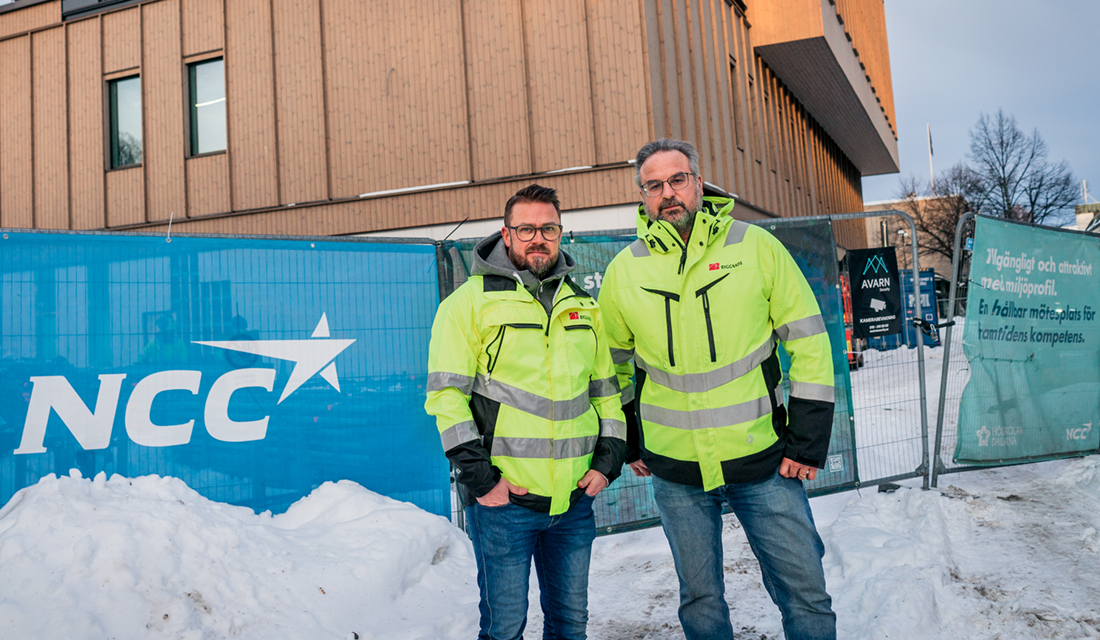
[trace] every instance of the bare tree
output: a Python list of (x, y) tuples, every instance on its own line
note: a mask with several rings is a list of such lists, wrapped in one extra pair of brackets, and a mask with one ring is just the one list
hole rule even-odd
[(983, 113), (970, 133), (970, 152), (968, 156), (982, 186), (972, 203), (983, 213), (1038, 224), (1057, 223), (1070, 211), (1077, 197), (1076, 180), (1066, 162), (1052, 163), (1047, 159), (1047, 146), (1036, 129), (1029, 137), (1020, 129), (1014, 117), (999, 110), (994, 117)]
[(939, 254), (949, 261), (953, 258), (956, 228), (962, 216), (973, 209), (972, 203), (981, 196), (981, 178), (964, 164), (960, 163), (940, 173), (936, 180), (934, 190), (928, 184), (913, 176), (900, 179), (899, 207), (912, 217), (918, 232), (917, 236), (918, 250), (921, 255)]

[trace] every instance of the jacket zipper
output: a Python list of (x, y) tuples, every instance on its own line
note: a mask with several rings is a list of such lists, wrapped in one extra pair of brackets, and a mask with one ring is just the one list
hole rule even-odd
[[(489, 358), (487, 365), (487, 373), (486, 380), (487, 384), (491, 381), (492, 375), (499, 358), (500, 350), (503, 343), (503, 335), (507, 325), (501, 325), (496, 336), (486, 347), (486, 352)], [(499, 342), (497, 347), (495, 356), (490, 352), (494, 343)]]
[(711, 358), (711, 362), (716, 362), (716, 348), (709, 304), (709, 290), (730, 275), (727, 273), (696, 291), (696, 298), (701, 297), (702, 301), (707, 330)]
[(674, 236), (674, 239), (681, 249), (681, 255), (677, 275), (682, 275), (685, 268), (687, 257), (687, 244), (681, 242), (679, 236)]
[(665, 300), (666, 323), (668, 348), (669, 366), (675, 366), (674, 351), (673, 329), (671, 318), (671, 301), (679, 302), (680, 296), (675, 293), (652, 289), (643, 287), (643, 290), (662, 296)]

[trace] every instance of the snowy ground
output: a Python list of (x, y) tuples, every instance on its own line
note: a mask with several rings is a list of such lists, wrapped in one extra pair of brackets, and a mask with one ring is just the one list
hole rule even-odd
[[(873, 490), (812, 499), (811, 503), (827, 549), (824, 564), (838, 619), (839, 638), (878, 640), (1069, 638), (1100, 638), (1100, 572), (1095, 571), (1100, 551), (1100, 459), (1094, 457), (944, 476), (939, 490), (921, 491), (919, 485), (884, 494)], [(660, 640), (682, 638), (676, 618), (676, 579), (668, 549), (659, 529), (597, 539), (594, 552), (590, 637), (596, 640), (631, 639)], [(724, 538), (727, 594), (738, 639), (782, 638), (780, 617), (761, 585), (759, 571), (735, 518), (728, 516)]]
[[(470, 639), (476, 635), (476, 590), (470, 542), (445, 520), (347, 483), (325, 484), (282, 515), (272, 516), (205, 500), (176, 479), (105, 477), (47, 479), (17, 495), (0, 513), (0, 638), (136, 638), (395, 639)], [(842, 494), (811, 500), (827, 550), (824, 562), (842, 639), (1091, 638), (1100, 636), (1100, 540), (1100, 458), (1094, 457), (945, 476), (940, 491), (904, 487), (893, 493)], [(682, 638), (676, 618), (676, 577), (660, 528), (597, 539), (593, 558), (590, 637), (599, 640)], [(739, 639), (781, 638), (779, 616), (761, 587), (758, 570), (735, 519), (728, 517), (725, 531), (727, 590)], [(535, 605), (527, 637), (539, 637), (541, 622)]]

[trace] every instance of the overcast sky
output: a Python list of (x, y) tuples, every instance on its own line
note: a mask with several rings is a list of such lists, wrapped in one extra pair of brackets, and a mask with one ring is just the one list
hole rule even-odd
[(1066, 160), (1079, 181), (1088, 180), (1090, 202), (1100, 200), (1100, 0), (884, 0), (897, 119), (900, 173), (863, 178), (864, 202), (892, 199), (897, 195), (900, 176), (915, 174), (927, 182), (930, 173), (925, 123), (931, 126), (936, 174), (965, 159), (969, 146), (968, 133), (983, 112), (993, 114), (1000, 108), (1015, 117), (1021, 129), (1028, 133), (1036, 128), (1047, 144), (1050, 160)]

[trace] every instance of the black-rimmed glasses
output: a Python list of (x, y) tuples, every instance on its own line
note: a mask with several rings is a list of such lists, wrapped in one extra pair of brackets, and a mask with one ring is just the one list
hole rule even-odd
[(678, 191), (683, 189), (690, 183), (693, 173), (685, 173), (681, 172), (673, 175), (664, 181), (658, 180), (651, 180), (641, 185), (642, 192), (648, 197), (659, 195), (663, 192), (663, 185), (667, 182), (674, 191)]
[(561, 234), (563, 226), (559, 224), (548, 224), (540, 227), (536, 227), (528, 225), (512, 226), (507, 227), (515, 232), (517, 237), (520, 241), (527, 242), (533, 240), (537, 231), (540, 232), (544, 240), (549, 241), (557, 240)]

